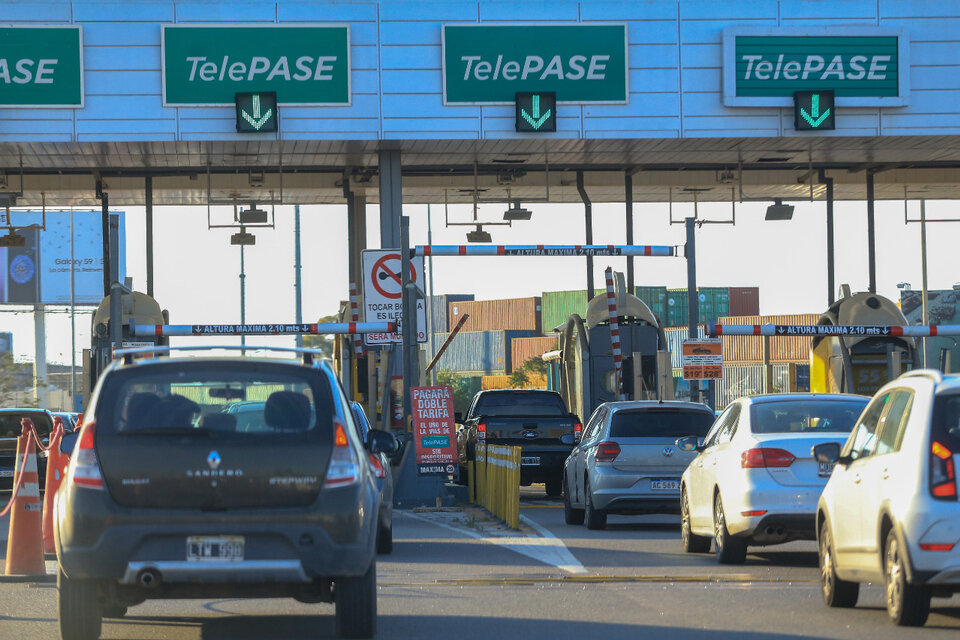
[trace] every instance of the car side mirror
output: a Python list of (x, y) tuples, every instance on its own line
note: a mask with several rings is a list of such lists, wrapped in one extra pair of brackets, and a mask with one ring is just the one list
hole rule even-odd
[(454, 417), (454, 421), (457, 423), (461, 423), (464, 421), (463, 414), (460, 412), (455, 412)]
[(399, 448), (399, 443), (394, 435), (389, 432), (381, 430), (372, 429), (368, 431), (366, 441), (367, 449), (372, 453), (384, 453), (389, 455), (396, 453)]
[(844, 460), (840, 453), (841, 449), (840, 444), (833, 442), (817, 444), (811, 448), (811, 452), (814, 458), (819, 462), (830, 464), (834, 464), (839, 463), (844, 464), (850, 460)]
[(73, 432), (64, 433), (60, 441), (60, 452), (66, 455), (71, 455), (75, 447), (79, 434), (78, 430)]
[(694, 452), (694, 451), (698, 452), (703, 450), (703, 446), (700, 440), (697, 436), (686, 436), (676, 440), (675, 443), (678, 448), (683, 451)]

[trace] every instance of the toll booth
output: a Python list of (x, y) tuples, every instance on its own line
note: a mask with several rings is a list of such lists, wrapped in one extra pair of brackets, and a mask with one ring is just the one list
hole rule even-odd
[[(872, 395), (884, 384), (911, 369), (921, 367), (921, 360), (915, 337), (888, 335), (871, 335), (861, 337), (817, 336), (812, 339), (810, 350), (810, 377), (811, 391), (825, 393), (852, 393)], [(854, 325), (880, 325), (903, 326), (909, 324), (902, 312), (891, 300), (873, 293), (858, 293), (851, 296), (848, 292), (821, 315), (817, 325), (837, 326)]]

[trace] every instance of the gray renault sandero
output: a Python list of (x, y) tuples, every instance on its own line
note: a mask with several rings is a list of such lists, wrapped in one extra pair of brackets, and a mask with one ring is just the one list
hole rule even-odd
[[(389, 432), (370, 430), (366, 445), (359, 439), (347, 399), (330, 365), (312, 362), (315, 352), (294, 349), (299, 358), (217, 355), (210, 351), (194, 357), (157, 357), (159, 349), (136, 360), (127, 351), (104, 371), (93, 394), (74, 446), (65, 480), (56, 497), (55, 534), (58, 569), (60, 636), (65, 640), (89, 640), (100, 636), (102, 617), (123, 617), (128, 607), (152, 598), (291, 597), (306, 603), (335, 602), (337, 635), (366, 638), (376, 634), (376, 547), (380, 493), (366, 454), (393, 451), (397, 443)], [(262, 414), (242, 422), (228, 408), (247, 401)]]

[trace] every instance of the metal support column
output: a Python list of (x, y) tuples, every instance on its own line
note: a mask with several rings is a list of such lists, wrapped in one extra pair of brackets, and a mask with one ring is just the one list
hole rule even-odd
[[(625, 205), (626, 227), (626, 241), (627, 245), (633, 245), (634, 240), (633, 199), (633, 194), (632, 173), (629, 171), (625, 171)], [(634, 257), (630, 255), (627, 259), (627, 289), (630, 294), (634, 294), (635, 290), (634, 265)]]
[(826, 226), (827, 279), (828, 295), (828, 307), (834, 304), (836, 295), (835, 274), (834, 224), (834, 182), (833, 178), (828, 178), (824, 169), (819, 169), (819, 183), (826, 185)]
[(868, 267), (869, 271), (868, 290), (871, 293), (876, 293), (877, 289), (876, 280), (876, 250), (875, 227), (875, 219), (874, 206), (875, 202), (874, 189), (874, 172), (871, 170), (867, 170), (866, 175), (867, 220), (868, 246)]
[(402, 332), (403, 388), (404, 425), (406, 426), (412, 413), (410, 394), (410, 387), (419, 385), (419, 349), (417, 339), (417, 316), (416, 312), (417, 298), (417, 287), (410, 279), (410, 269), (409, 218), (401, 215), (401, 239), (402, 303), (403, 313)]
[[(586, 244), (593, 245), (593, 233), (592, 204), (584, 187), (583, 172), (577, 170), (576, 178), (577, 189), (584, 204)], [(594, 296), (594, 285), (593, 281), (594, 265), (592, 256), (586, 256), (586, 263), (588, 302), (592, 300)]]
[[(692, 217), (685, 218), (686, 236), (685, 254), (687, 263), (688, 305), (689, 309), (688, 318), (688, 338), (693, 339), (698, 338), (699, 308), (696, 279), (695, 238), (696, 219)], [(691, 402), (696, 402), (700, 401), (700, 381), (690, 381)]]
[(110, 234), (109, 210), (108, 193), (104, 192), (98, 188), (102, 206), (101, 219), (101, 225), (103, 248), (103, 272), (104, 298), (110, 294), (110, 273), (111, 269), (110, 260), (110, 242), (109, 238)]
[(154, 295), (154, 262), (153, 249), (154, 245), (153, 228), (153, 192), (152, 177), (148, 175), (145, 179), (145, 203), (146, 225), (146, 245), (145, 249), (146, 261), (146, 287), (147, 295), (153, 297)]
[(381, 248), (397, 248), (400, 244), (400, 220), (402, 210), (401, 153), (399, 149), (381, 149), (379, 153), (379, 187)]
[(34, 361), (34, 401), (37, 407), (48, 408), (48, 377), (46, 347), (45, 310), (43, 304), (34, 304), (34, 313), (35, 356)]
[[(300, 205), (295, 205), (294, 211), (295, 217), (295, 262), (294, 266), (295, 272), (295, 323), (302, 324), (302, 285), (301, 242), (301, 228)], [(295, 339), (296, 348), (303, 348), (303, 336), (298, 334)]]
[[(119, 215), (109, 215), (109, 232), (110, 254), (108, 279), (110, 284), (110, 333), (111, 345), (114, 350), (122, 348), (123, 338), (122, 305), (123, 290), (120, 286), (119, 277)], [(106, 193), (103, 200), (106, 201)]]
[[(927, 326), (929, 321), (928, 310), (928, 286), (927, 253), (925, 200), (920, 200), (920, 207), (921, 254), (921, 277), (922, 325)], [(920, 340), (923, 348), (922, 359), (922, 365), (924, 368), (928, 367), (927, 345), (928, 343), (926, 336)]]

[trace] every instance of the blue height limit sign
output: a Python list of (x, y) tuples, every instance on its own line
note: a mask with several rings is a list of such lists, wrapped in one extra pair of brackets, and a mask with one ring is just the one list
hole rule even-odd
[(556, 92), (517, 92), (515, 101), (516, 109), (516, 132), (556, 132)]

